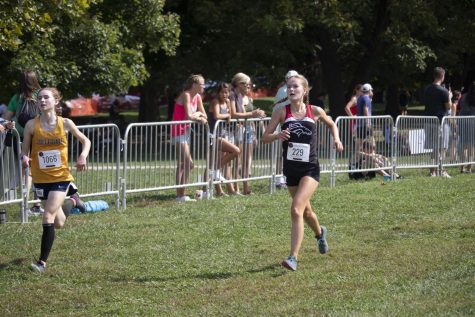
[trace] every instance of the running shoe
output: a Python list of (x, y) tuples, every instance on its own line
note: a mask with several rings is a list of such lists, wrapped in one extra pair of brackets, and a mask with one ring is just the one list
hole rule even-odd
[(43, 262), (39, 261), (35, 263), (32, 263), (30, 266), (30, 267), (32, 270), (38, 273), (44, 273), (45, 271), (45, 264)]
[(196, 200), (197, 199), (193, 199), (188, 196), (180, 196), (175, 198), (176, 202), (195, 202)]
[(315, 237), (317, 241), (318, 248), (320, 253), (323, 254), (327, 253), (329, 251), (329, 247), (327, 242), (326, 240), (326, 236), (327, 230), (325, 226), (321, 226), (321, 235)]
[(441, 177), (448, 178), (453, 178), (446, 172), (448, 171), (442, 171), (441, 173)]
[(282, 266), (292, 271), (296, 271), (297, 269), (297, 261), (295, 257), (291, 256), (287, 257), (289, 258), (283, 260), (281, 263)]
[(82, 213), (85, 213), (86, 211), (86, 207), (84, 203), (80, 198), (78, 193), (76, 193), (72, 195), (71, 194), (70, 199), (72, 199), (75, 203), (75, 208), (80, 209), (78, 210)]
[(35, 205), (31, 207), (29, 211), (29, 215), (35, 216), (39, 216), (43, 214), (44, 213), (44, 209), (40, 206), (39, 205)]

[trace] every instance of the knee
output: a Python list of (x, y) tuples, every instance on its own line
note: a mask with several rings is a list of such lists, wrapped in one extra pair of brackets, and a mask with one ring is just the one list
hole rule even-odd
[(295, 206), (292, 206), (291, 209), (291, 216), (292, 220), (301, 219), (304, 213), (303, 211)]
[(54, 225), (55, 229), (63, 229), (65, 225), (65, 221), (56, 221)]

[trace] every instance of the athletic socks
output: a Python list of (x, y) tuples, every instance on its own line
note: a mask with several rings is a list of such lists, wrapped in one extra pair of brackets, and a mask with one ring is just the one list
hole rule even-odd
[(55, 232), (54, 223), (51, 223), (47, 224), (43, 224), (43, 232), (41, 242), (41, 251), (39, 260), (45, 262), (47, 261), (50, 252), (52, 248), (53, 243), (55, 236)]

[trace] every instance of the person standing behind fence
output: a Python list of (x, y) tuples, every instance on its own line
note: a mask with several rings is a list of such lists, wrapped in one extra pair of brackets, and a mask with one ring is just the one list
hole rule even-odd
[[(445, 70), (440, 67), (436, 67), (433, 72), (433, 82), (425, 88), (423, 97), (425, 108), (425, 116), (436, 116), (439, 120), (439, 125), (442, 121), (442, 118), (448, 114), (452, 106), (451, 103), (452, 93), (441, 85), (443, 84), (445, 77)], [(434, 161), (438, 158), (439, 149), (438, 142), (438, 135), (439, 127), (432, 124), (427, 124), (425, 130), (425, 148), (433, 150), (431, 156)], [(433, 177), (437, 175), (437, 168), (430, 168), (430, 172), (429, 176)], [(451, 176), (445, 171), (441, 171), (441, 176), (448, 178)], [(448, 138), (445, 129), (443, 131), (443, 145), (446, 138)]]
[[(328, 253), (329, 248), (326, 239), (327, 229), (319, 224), (318, 218), (312, 209), (310, 202), (311, 197), (318, 187), (320, 176), (320, 168), (317, 156), (317, 129), (316, 122), (320, 120), (327, 125), (331, 132), (336, 150), (340, 152), (344, 149), (339, 137), (337, 126), (322, 108), (305, 103), (304, 98), (308, 99), (309, 88), (307, 79), (300, 74), (287, 79), (287, 92), (291, 104), (284, 107), (274, 113), (264, 133), (263, 142), (268, 143), (278, 140), (283, 140), (283, 145), (284, 175), (286, 176), (288, 190), (292, 198), (291, 211), (291, 248), (289, 257), (283, 260), (281, 264), (286, 268), (293, 271), (297, 270), (297, 260), (303, 237), (305, 221), (314, 232), (320, 254)], [(277, 134), (275, 130), (280, 123), (281, 131)]]
[[(475, 154), (475, 118), (464, 121), (464, 125), (461, 126), (460, 136), (460, 140), (462, 151), (462, 160), (466, 162), (470, 162), (474, 160)], [(469, 85), (467, 93), (463, 95), (459, 102), (460, 106), (459, 116), (475, 116), (475, 80)], [(471, 163), (461, 167), (461, 173), (472, 173), (472, 167)]]
[[(248, 96), (251, 90), (251, 82), (250, 77), (243, 73), (236, 73), (232, 79), (231, 83), (233, 88), (230, 98), (231, 118), (236, 119), (261, 118), (265, 117), (265, 112), (260, 109), (254, 109), (250, 111), (249, 107), (252, 107), (251, 99)], [(244, 126), (237, 124), (236, 127), (236, 136), (235, 140), (239, 147), (242, 155), (240, 160), (238, 160), (236, 171), (236, 178), (242, 177), (247, 179), (250, 175), (253, 145), (255, 139), (254, 130), (254, 125), (251, 123), (245, 123)], [(243, 195), (251, 194), (248, 181), (243, 181)], [(236, 192), (239, 192), (239, 187), (236, 182)], [(239, 172), (242, 168), (242, 174)]]
[[(21, 141), (23, 138), (23, 133), (26, 122), (39, 114), (39, 110), (36, 106), (37, 94), (41, 87), (38, 80), (37, 74), (31, 70), (23, 70), (19, 77), (19, 90), (11, 99), (8, 104), (7, 111), (3, 114), (3, 118), (7, 120), (14, 120), (16, 130), (18, 131)], [(35, 203), (29, 211), (30, 214), (35, 215), (40, 215), (44, 211), (39, 203)], [(29, 177), (27, 186), (29, 193), (31, 185), (31, 177)]]
[[(373, 141), (373, 137), (371, 119), (367, 118), (368, 119), (358, 119), (356, 123), (356, 128), (354, 156), (355, 164), (359, 164), (358, 163), (360, 159), (359, 154), (362, 151), (361, 146), (364, 140), (368, 139)], [(368, 117), (372, 116), (372, 105), (373, 89), (370, 83), (366, 83), (360, 87), (361, 95), (357, 98), (356, 109), (356, 117), (364, 116)]]
[[(184, 89), (177, 98), (175, 102), (172, 121), (178, 121), (189, 120), (205, 124), (207, 124), (207, 116), (202, 103), (201, 95), (204, 91), (204, 77), (198, 74), (194, 74), (189, 76), (185, 83)], [(177, 165), (176, 178), (176, 185), (182, 185), (188, 183), (189, 176), (194, 163), (191, 155), (189, 146), (190, 138), (190, 124), (177, 124), (171, 126), (171, 132), (172, 142), (176, 148)], [(196, 201), (185, 194), (185, 187), (176, 188), (176, 201), (179, 202)]]
[(82, 149), (76, 163), (77, 171), (84, 171), (86, 167), (86, 160), (90, 149), (91, 143), (87, 137), (82, 133), (70, 119), (66, 119), (56, 115), (55, 107), (59, 104), (61, 97), (59, 91), (55, 88), (45, 88), (39, 91), (37, 105), (40, 110), (40, 116), (28, 121), (25, 127), (21, 154), (21, 160), (23, 168), (30, 166), (36, 194), (44, 205), (43, 222), (43, 230), (39, 260), (31, 265), (32, 270), (43, 274), (55, 237), (55, 228), (59, 229), (64, 227), (66, 217), (61, 207), (73, 179), (68, 166), (68, 150), (67, 131), (71, 132), (82, 144)]

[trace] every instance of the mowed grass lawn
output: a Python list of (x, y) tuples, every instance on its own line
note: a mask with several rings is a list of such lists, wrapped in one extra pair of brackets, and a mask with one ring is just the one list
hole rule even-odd
[(143, 194), (130, 196), (127, 210), (70, 216), (66, 230), (58, 231), (46, 274), (38, 275), (29, 270), (29, 264), (38, 256), (41, 233), (40, 218), (24, 225), (11, 223), (0, 227), (0, 316), (128, 316), (133, 315), (156, 316), (345, 316), (474, 316), (475, 309), (475, 176), (457, 174), (451, 179), (425, 177), (427, 171), (409, 173), (402, 181), (383, 183), (378, 179), (351, 183), (341, 174), (336, 188), (329, 188), (325, 179), (312, 201), (313, 207), (329, 230), (328, 240), (331, 248), (327, 255), (319, 255), (311, 232), (307, 227), (300, 255), (298, 272), (290, 272), (280, 267), (279, 262), (288, 255), (290, 234), (289, 199), (287, 192), (279, 191), (273, 195), (267, 194), (264, 185), (251, 197), (232, 197), (194, 203), (177, 204), (162, 194)]

